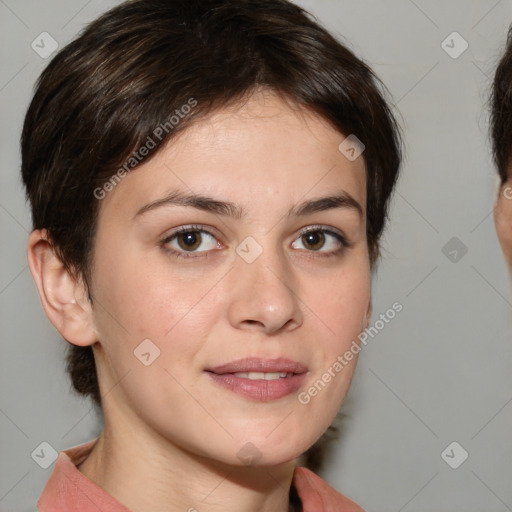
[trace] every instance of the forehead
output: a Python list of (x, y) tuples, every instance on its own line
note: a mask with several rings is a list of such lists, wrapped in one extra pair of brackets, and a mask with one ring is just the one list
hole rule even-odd
[(236, 197), (256, 212), (268, 212), (276, 208), (276, 203), (283, 203), (283, 207), (296, 202), (305, 197), (323, 195), (343, 190), (355, 198), (364, 210), (366, 206), (366, 175), (364, 159), (360, 157), (351, 161), (337, 148), (346, 137), (319, 115), (292, 105), (275, 94), (268, 92), (258, 92), (242, 103), (224, 108), (192, 124), (170, 141), (147, 163), (143, 162), (126, 176), (105, 199), (103, 207), (119, 212), (128, 208), (137, 209), (142, 202), (155, 200), (170, 190), (175, 190), (232, 200)]

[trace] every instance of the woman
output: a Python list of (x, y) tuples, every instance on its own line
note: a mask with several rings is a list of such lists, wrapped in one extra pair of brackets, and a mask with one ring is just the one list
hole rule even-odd
[[(137, 0), (124, 3), (103, 15), (57, 55), (41, 75), (24, 123), (22, 142), (22, 175), (32, 207), (33, 227), (28, 246), (29, 264), (47, 316), (70, 346), (68, 368), (75, 390), (93, 399), (103, 414), (104, 428), (99, 438), (61, 453), (38, 504), (39, 510), (284, 511), (363, 510), (299, 464), (330, 426), (348, 390), (359, 352), (352, 347), (371, 317), (371, 275), (400, 161), (400, 141), (396, 123), (372, 71), (298, 7), (284, 0)], [(337, 359), (352, 352), (343, 365)]]

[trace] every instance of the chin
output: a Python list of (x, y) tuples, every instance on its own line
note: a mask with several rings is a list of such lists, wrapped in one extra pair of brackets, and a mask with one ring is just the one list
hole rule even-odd
[(266, 437), (267, 433), (257, 437), (255, 436), (251, 439), (244, 440), (236, 439), (222, 446), (217, 445), (219, 449), (214, 453), (209, 452), (209, 457), (229, 465), (238, 466), (267, 467), (277, 466), (291, 463), (298, 458), (313, 444), (314, 440), (310, 443), (290, 437), (284, 442), (280, 440), (276, 441)]
[(244, 443), (239, 443), (240, 447), (237, 453), (237, 457), (244, 462), (253, 458), (256, 465), (263, 466), (276, 466), (289, 463), (297, 459), (312, 446), (322, 434), (314, 435), (309, 432), (304, 432), (299, 428), (295, 428), (293, 432), (297, 433), (293, 436), (287, 435), (274, 438), (272, 434), (267, 437), (266, 433), (259, 438), (255, 438)]

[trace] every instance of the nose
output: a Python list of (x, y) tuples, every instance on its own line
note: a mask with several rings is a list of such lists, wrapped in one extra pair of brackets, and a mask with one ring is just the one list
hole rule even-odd
[(237, 256), (234, 267), (230, 273), (230, 300), (227, 315), (232, 326), (238, 329), (259, 331), (269, 334), (274, 334), (294, 330), (303, 323), (303, 314), (300, 306), (301, 302), (296, 290), (297, 283), (289, 264), (283, 256), (266, 248), (257, 259), (249, 263), (242, 258)]

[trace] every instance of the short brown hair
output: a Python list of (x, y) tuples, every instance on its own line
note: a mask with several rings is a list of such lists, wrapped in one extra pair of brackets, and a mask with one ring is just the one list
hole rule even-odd
[[(384, 97), (385, 90), (370, 68), (320, 26), (308, 12), (285, 0), (133, 0), (115, 7), (87, 26), (82, 33), (55, 56), (40, 76), (24, 124), (21, 143), (23, 179), (31, 205), (34, 229), (47, 228), (55, 250), (71, 273), (83, 279), (88, 289), (99, 202), (93, 191), (105, 184), (154, 133), (181, 106), (194, 99), (196, 107), (159, 140), (143, 160), (148, 161), (169, 139), (198, 119), (246, 96), (259, 87), (271, 89), (296, 104), (319, 114), (345, 135), (354, 134), (365, 146), (364, 157), (367, 175), (367, 236), (371, 265), (379, 256), (379, 241), (387, 218), (388, 202), (397, 178), (401, 157), (401, 140), (398, 125)], [(96, 405), (102, 406), (92, 348), (69, 345), (67, 370), (76, 391), (93, 399)]]

